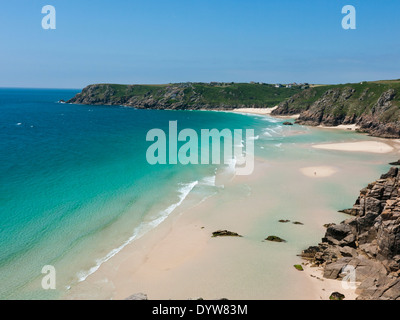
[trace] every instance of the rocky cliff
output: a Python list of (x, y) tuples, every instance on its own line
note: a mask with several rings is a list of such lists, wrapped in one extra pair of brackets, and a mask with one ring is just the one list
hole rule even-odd
[(144, 109), (188, 109), (192, 110), (201, 109), (216, 109), (227, 110), (237, 108), (264, 108), (273, 107), (293, 95), (301, 91), (301, 87), (297, 86), (292, 88), (278, 88), (270, 84), (248, 83), (177, 83), (179, 84), (156, 85), (130, 85), (100, 84), (90, 85), (85, 88), (73, 98), (66, 102), (71, 103), (97, 105), (121, 105)]
[(296, 123), (315, 126), (319, 125), (330, 126), (335, 126), (343, 124), (356, 124), (361, 132), (365, 132), (377, 137), (392, 138), (400, 138), (400, 81), (389, 81), (369, 82), (354, 84), (326, 86), (321, 86), (308, 89), (300, 92), (279, 104), (278, 108), (274, 110), (273, 115), (280, 115), (301, 114)]
[(346, 267), (354, 267), (356, 279), (360, 284), (357, 290), (358, 299), (381, 299), (400, 300), (400, 173), (397, 167), (392, 167), (388, 173), (383, 175), (380, 179), (370, 184), (362, 190), (353, 208), (343, 211), (351, 216), (340, 224), (328, 226), (325, 236), (319, 245), (304, 250), (301, 256), (306, 259), (310, 260), (316, 265), (324, 267), (324, 277), (331, 279), (342, 279), (346, 274)]
[(89, 85), (67, 103), (73, 103), (95, 105), (121, 105), (144, 109), (184, 109), (196, 110), (200, 109), (227, 110), (238, 108), (268, 108), (278, 105), (277, 109), (273, 111), (272, 115), (287, 115), (300, 114), (297, 124), (312, 125), (336, 126), (342, 124), (356, 124), (361, 132), (365, 132), (377, 137), (392, 138), (400, 138), (400, 80), (387, 81), (367, 82), (352, 84), (315, 86), (307, 89), (300, 86), (289, 88), (257, 83), (184, 83), (161, 85), (131, 85), (101, 84)]

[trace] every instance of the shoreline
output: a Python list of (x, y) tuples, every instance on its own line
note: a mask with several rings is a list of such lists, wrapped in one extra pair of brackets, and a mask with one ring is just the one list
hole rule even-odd
[[(313, 145), (312, 148), (336, 151), (376, 153), (380, 153), (380, 154), (393, 152), (398, 146), (393, 146), (399, 143), (399, 139), (391, 139), (372, 137), (375, 140), (365, 141), (361, 141), (338, 143), (326, 143)], [(278, 108), (278, 106), (274, 106), (276, 107), (263, 109), (251, 108), (245, 108), (230, 110), (226, 112), (254, 115), (253, 114), (269, 116), (276, 119), (296, 119), (301, 115), (281, 116), (271, 115), (272, 111)], [(359, 128), (356, 124), (350, 125), (340, 125), (333, 127), (329, 127), (321, 125), (314, 127), (320, 129), (334, 130), (357, 131)], [(376, 141), (378, 139), (381, 141)]]
[(274, 118), (281, 119), (295, 119), (299, 118), (300, 114), (291, 115), (283, 116), (271, 115), (272, 112), (278, 108), (278, 106), (274, 106), (276, 107), (260, 109), (262, 108), (239, 108), (230, 110), (226, 110), (226, 112), (238, 113), (242, 114), (257, 115), (265, 115), (270, 116)]
[[(230, 259), (239, 263), (234, 255), (237, 249), (245, 255), (252, 250), (260, 250), (256, 244), (247, 237), (251, 222), (255, 222), (263, 217), (258, 213), (254, 214), (246, 219), (233, 209), (221, 211), (218, 217), (212, 217), (204, 212), (212, 211), (213, 207), (212, 202), (207, 200), (184, 212), (180, 210), (175, 211), (161, 224), (127, 246), (114, 257), (111, 262), (103, 264), (96, 273), (89, 277), (88, 282), (83, 284), (83, 289), (72, 289), (67, 298), (75, 299), (85, 292), (89, 292), (91, 288), (101, 286), (114, 293), (108, 298), (115, 299), (124, 299), (135, 293), (143, 292), (149, 295), (149, 299), (186, 299), (200, 297), (207, 299), (240, 299), (240, 296), (227, 296), (223, 293), (227, 291), (225, 287), (216, 290), (214, 295), (201, 293), (197, 293), (190, 284), (195, 276), (205, 271), (200, 269), (210, 265), (215, 266), (214, 273), (221, 272), (225, 273), (224, 268), (228, 268), (224, 261), (216, 260), (223, 254), (229, 254)], [(295, 299), (300, 292), (295, 291), (302, 287), (301, 299), (313, 300), (329, 298), (331, 288), (340, 289), (340, 281), (323, 279), (321, 270), (305, 267), (305, 273), (293, 269), (292, 265), (300, 260), (303, 265), (305, 260), (297, 258), (295, 253), (284, 271), (289, 274), (291, 279), (297, 279), (293, 294), (279, 298)], [(337, 172), (330, 167), (299, 167), (307, 170), (301, 174), (312, 177), (315, 171), (320, 178), (329, 178)], [(211, 233), (220, 229), (228, 229), (244, 235), (244, 239), (227, 238), (215, 239), (211, 238)], [(261, 161), (257, 166), (259, 174), (251, 176), (247, 181), (254, 180), (262, 180), (268, 170), (268, 165)], [(178, 283), (183, 286), (178, 293), (171, 292), (168, 288)], [(345, 293), (347, 300), (356, 298), (355, 291)], [(246, 178), (236, 177), (234, 183), (241, 183), (246, 182)], [(263, 299), (261, 293), (257, 293), (249, 299)], [(206, 287), (201, 287), (198, 292), (208, 292)], [(260, 202), (259, 206), (265, 211), (266, 204)]]
[[(198, 294), (190, 284), (193, 280), (194, 274), (222, 273), (215, 278), (211, 277), (213, 281), (224, 276), (231, 263), (241, 264), (243, 259), (251, 259), (255, 254), (262, 262), (272, 264), (268, 256), (260, 256), (268, 245), (262, 242), (263, 235), (254, 240), (251, 232), (252, 224), (262, 219), (261, 213), (266, 205), (262, 202), (258, 203), (260, 211), (254, 214), (243, 216), (240, 210), (235, 211), (233, 207), (228, 206), (229, 210), (222, 210), (218, 216), (203, 215), (215, 206), (213, 198), (187, 210), (173, 212), (164, 222), (121, 250), (110, 262), (102, 265), (97, 272), (88, 277), (80, 286), (108, 286), (111, 277), (113, 288), (108, 289), (114, 292), (112, 299), (121, 300), (139, 292), (143, 292), (148, 295), (150, 299), (162, 300), (167, 299), (180, 300), (201, 297), (207, 300), (226, 298), (230, 300), (245, 300), (249, 299), (264, 300), (263, 293), (268, 286), (253, 294), (248, 293), (234, 292), (227, 296), (226, 292), (233, 290), (237, 285), (221, 281), (225, 284), (220, 288), (216, 288), (206, 281)], [(288, 279), (288, 288), (293, 291), (289, 294), (283, 292), (277, 295), (277, 299), (301, 299), (314, 300), (331, 293), (326, 281), (317, 281), (311, 276), (304, 277), (308, 274), (295, 270), (292, 265), (304, 262), (296, 255), (297, 249), (288, 257), (287, 255), (277, 262), (278, 270), (285, 268), (283, 272)], [(239, 185), (245, 181), (253, 180), (265, 175), (268, 167), (264, 161), (259, 161), (257, 167), (258, 173), (257, 177), (235, 177), (233, 185)], [(221, 238), (214, 238), (210, 235), (215, 231), (224, 228), (240, 233), (244, 238), (227, 237)], [(231, 269), (232, 277), (236, 279), (242, 272), (242, 267), (235, 271)], [(178, 293), (168, 291), (170, 287), (179, 284), (180, 289)], [(73, 292), (76, 288), (71, 290), (71, 299), (79, 298), (79, 292)], [(250, 281), (254, 287), (259, 280), (255, 277)], [(211, 270), (205, 266), (213, 266)], [(297, 283), (292, 288), (291, 283)], [(273, 283), (275, 279), (268, 279)], [(254, 205), (254, 200), (249, 201)], [(203, 285), (198, 283), (196, 287)], [(269, 278), (267, 273), (264, 277)]]
[[(255, 241), (250, 234), (251, 224), (263, 218), (258, 214), (252, 217), (244, 217), (238, 212), (223, 210), (218, 217), (204, 216), (215, 204), (211, 199), (187, 210), (174, 212), (162, 223), (120, 251), (110, 262), (103, 265), (81, 285), (98, 286), (107, 287), (112, 284), (108, 289), (114, 292), (110, 299), (123, 300), (132, 295), (141, 292), (147, 294), (150, 300), (163, 300), (168, 299), (177, 300), (194, 299), (198, 297), (208, 300), (226, 298), (230, 300), (247, 300), (242, 293), (227, 296), (225, 287), (212, 289), (214, 294), (209, 292), (207, 281), (198, 293), (191, 284), (195, 275), (199, 276), (203, 273), (218, 272), (226, 273), (225, 269), (234, 261), (239, 264), (242, 258), (237, 256), (238, 251), (241, 255), (251, 257), (255, 248), (259, 252), (264, 251), (261, 237)], [(288, 288), (293, 291), (288, 295), (277, 296), (278, 299), (323, 300), (328, 299), (333, 292), (338, 291), (345, 294), (347, 300), (356, 299), (355, 290), (342, 291), (340, 281), (324, 279), (322, 275), (322, 270), (317, 268), (311, 268), (306, 261), (296, 255), (300, 253), (295, 250), (289, 260), (283, 259), (282, 265), (286, 266), (283, 272), (296, 285), (292, 286), (288, 282)], [(212, 238), (211, 233), (220, 229), (227, 229), (240, 233), (244, 238), (227, 237), (223, 238)], [(266, 163), (259, 162), (257, 166), (258, 170), (258, 176), (267, 169)], [(301, 263), (304, 267), (304, 272), (300, 272), (294, 269), (292, 265)], [(233, 184), (238, 184), (243, 180), (255, 179), (255, 177), (245, 178), (235, 177)], [(258, 293), (247, 299), (264, 300), (262, 294)], [(168, 292), (169, 288), (177, 285), (182, 287), (178, 292)], [(72, 290), (70, 299), (77, 299), (80, 295)], [(271, 263), (268, 257), (264, 257), (265, 263)], [(220, 257), (228, 257), (226, 261), (220, 261)], [(260, 203), (260, 207), (265, 207), (264, 203)], [(213, 266), (211, 269), (205, 266)], [(233, 285), (231, 290), (237, 286)]]

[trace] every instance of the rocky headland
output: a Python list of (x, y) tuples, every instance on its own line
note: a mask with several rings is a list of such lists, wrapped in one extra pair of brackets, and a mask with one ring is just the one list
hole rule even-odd
[(182, 83), (159, 85), (129, 85), (107, 84), (96, 84), (88, 86), (66, 103), (94, 105), (120, 105), (142, 109), (192, 110), (201, 110), (205, 109), (216, 110), (230, 110), (242, 108), (271, 108), (277, 106), (280, 102), (305, 89), (299, 86), (291, 88), (276, 87), (270, 84), (250, 83), (190, 83)]
[(305, 259), (310, 261), (313, 265), (323, 267), (323, 274), (326, 279), (342, 279), (348, 275), (350, 271), (354, 270), (355, 281), (359, 284), (356, 292), (359, 300), (400, 300), (400, 173), (398, 167), (392, 167), (389, 172), (360, 191), (360, 195), (352, 208), (343, 211), (351, 216), (340, 224), (333, 224), (327, 225), (327, 231), (321, 243), (317, 246), (310, 247), (302, 252), (301, 256)]
[(319, 86), (313, 87), (298, 93), (279, 104), (278, 108), (273, 111), (271, 115), (291, 115), (298, 114), (300, 115), (296, 123), (304, 125), (317, 126), (321, 125), (330, 127), (341, 125), (357, 125), (359, 131), (378, 137), (387, 138), (400, 138), (400, 80), (394, 80), (388, 81), (366, 82), (354, 84)]
[[(88, 86), (66, 103), (94, 105), (119, 105), (144, 109), (197, 110), (230, 110), (248, 108), (263, 109), (278, 106), (271, 114), (277, 116), (300, 115), (296, 123), (305, 125), (320, 126), (356, 125), (360, 132), (364, 132), (376, 137), (391, 138), (400, 138), (400, 80), (391, 80), (348, 84), (332, 85), (284, 87), (265, 83), (191, 83), (193, 82), (159, 85), (136, 85), (96, 84)], [(291, 121), (284, 124), (291, 125)]]

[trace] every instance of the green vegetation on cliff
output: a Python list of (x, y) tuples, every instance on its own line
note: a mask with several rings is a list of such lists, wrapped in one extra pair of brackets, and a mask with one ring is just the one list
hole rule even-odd
[(203, 108), (224, 109), (229, 109), (243, 107), (253, 107), (260, 108), (273, 107), (302, 90), (299, 86), (290, 88), (276, 87), (270, 84), (228, 83), (182, 83), (180, 84), (156, 85), (129, 85), (103, 84), (91, 85), (83, 89), (84, 90), (68, 102), (73, 103), (90, 104), (125, 105), (140, 108), (171, 109), (199, 109)]
[(396, 138), (400, 137), (400, 80), (386, 81), (367, 82), (348, 84), (318, 86), (305, 90), (291, 97), (280, 104), (273, 114), (277, 115), (300, 114), (297, 123), (308, 125), (315, 125), (336, 126), (342, 124), (357, 124), (360, 128), (360, 130), (376, 136), (391, 138)]
[(361, 130), (375, 136), (390, 138), (400, 138), (400, 80), (381, 81), (334, 85), (306, 86), (299, 86), (285, 87), (268, 84), (252, 83), (184, 83), (160, 85), (133, 85), (99, 84), (88, 86), (68, 102), (73, 103), (96, 105), (120, 105), (151, 109), (186, 109), (195, 110), (199, 109), (226, 110), (238, 108), (267, 108), (279, 105), (272, 115), (284, 115), (301, 114), (296, 123), (308, 125), (315, 125), (336, 126), (342, 124), (357, 124)]
[[(392, 81), (362, 82), (360, 83), (333, 85), (326, 85), (316, 86), (300, 93), (292, 97), (287, 103), (287, 112), (296, 113), (300, 113), (309, 109), (312, 105), (325, 97), (329, 99), (331, 103), (324, 106), (326, 111), (331, 114), (338, 116), (344, 116), (353, 115), (360, 116), (366, 112), (371, 111), (378, 100), (383, 94), (391, 89), (400, 93), (400, 80), (394, 80)], [(400, 107), (400, 94), (393, 96), (393, 102)], [(282, 105), (279, 110), (274, 112), (278, 114), (282, 112)], [(388, 120), (392, 119), (388, 116)]]

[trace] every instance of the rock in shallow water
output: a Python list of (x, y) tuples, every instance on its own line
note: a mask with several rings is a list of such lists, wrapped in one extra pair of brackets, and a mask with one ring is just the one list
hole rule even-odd
[(275, 242), (287, 242), (287, 241), (277, 236), (269, 236), (264, 240), (268, 241)]
[(217, 231), (216, 231), (212, 233), (212, 237), (222, 237), (226, 236), (235, 237), (243, 237), (237, 233), (226, 230), (219, 230)]

